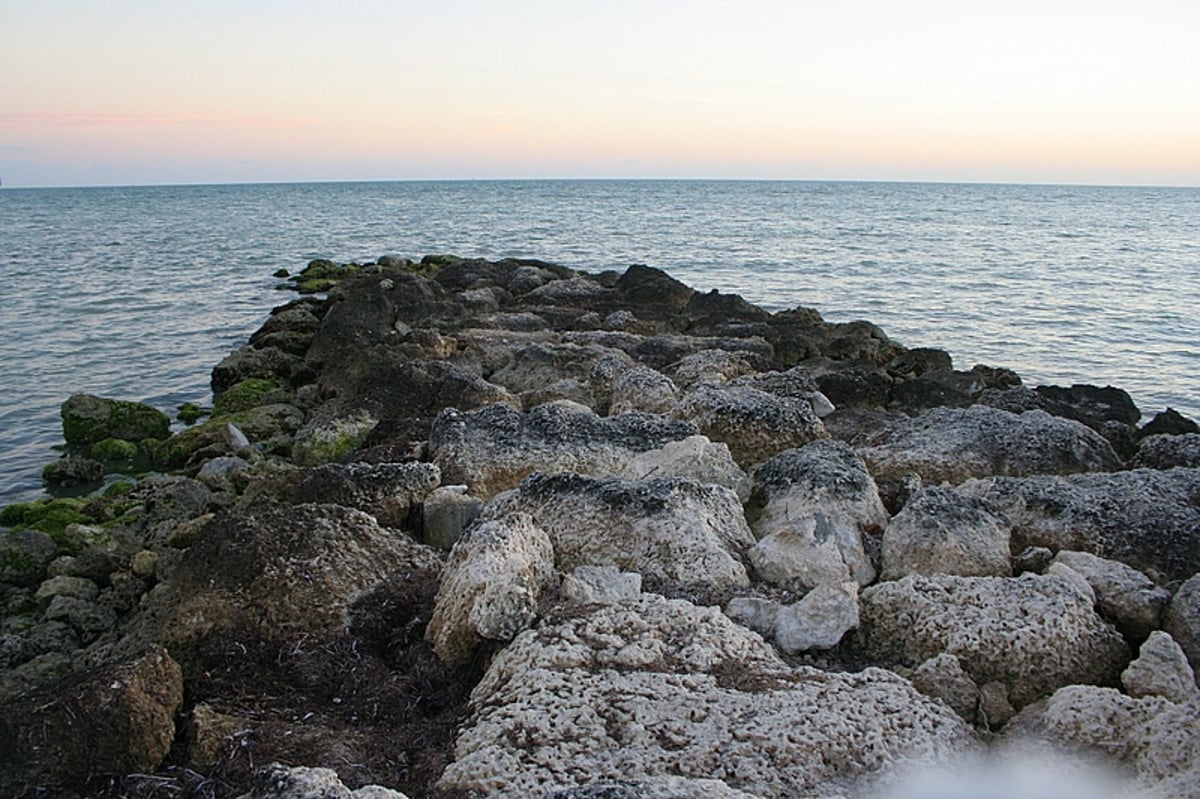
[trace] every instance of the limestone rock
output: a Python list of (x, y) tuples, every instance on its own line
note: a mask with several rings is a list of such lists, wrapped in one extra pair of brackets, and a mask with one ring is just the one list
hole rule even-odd
[(1200, 675), (1200, 574), (1196, 574), (1182, 584), (1171, 599), (1163, 618), (1163, 629), (1171, 635), (1184, 651), (1193, 669)]
[(709, 779), (674, 777), (650, 777), (634, 780), (624, 780), (617, 782), (600, 782), (550, 791), (541, 799), (760, 799), (754, 795), (731, 788), (722, 781)]
[(1086, 552), (1123, 563), (1144, 573), (1161, 584), (1200, 572), (1200, 506), (1195, 499), (1200, 480), (1199, 469), (1174, 469), (1166, 471), (1141, 469), (1123, 472), (1017, 478), (1002, 477), (973, 481), (959, 487), (963, 493), (984, 498), (1011, 523), (1014, 552), (1029, 546), (1044, 546), (1056, 551), (1066, 549)]
[(468, 660), (483, 640), (507, 641), (533, 622), (540, 593), (555, 579), (553, 546), (548, 535), (525, 514), (514, 513), (497, 520), (485, 520), (473, 525), (455, 545), (442, 574), (434, 609), (425, 634), (440, 658), (447, 663), (458, 664)]
[(146, 439), (165, 439), (169, 435), (170, 419), (166, 414), (146, 404), (98, 397), (88, 394), (74, 394), (62, 404), (63, 435), (68, 445), (81, 446), (112, 438), (136, 442)]
[(732, 587), (748, 585), (749, 579), (742, 558), (753, 541), (736, 495), (728, 489), (681, 478), (667, 478), (631, 481), (614, 478), (595, 478), (569, 473), (546, 476), (537, 472), (522, 481), (518, 489), (495, 499), (485, 510), (484, 518), (500, 518), (509, 513), (527, 513), (551, 538), (558, 572), (567, 573), (581, 566), (612, 566), (640, 573), (648, 581), (680, 586)]
[(423, 537), (426, 544), (443, 549), (450, 550), (461, 534), (482, 512), (483, 504), (479, 498), (471, 495), (465, 485), (439, 486), (426, 496), (422, 505)]
[(658, 371), (644, 366), (635, 366), (623, 372), (612, 384), (609, 413), (615, 415), (631, 411), (640, 411), (667, 415), (679, 401), (679, 390), (670, 378)]
[(927, 696), (938, 698), (945, 702), (962, 718), (969, 723), (975, 723), (977, 719), (977, 710), (980, 699), (979, 687), (963, 669), (956, 655), (948, 653), (941, 653), (925, 661), (913, 673), (911, 680), (915, 688)]
[(1160, 434), (1148, 436), (1141, 441), (1132, 464), (1134, 468), (1168, 469), (1177, 467), (1200, 468), (1200, 433), (1175, 435)]
[(1119, 562), (1098, 557), (1089, 553), (1064, 550), (1056, 554), (1053, 562), (1065, 565), (1084, 577), (1094, 591), (1099, 611), (1129, 637), (1136, 640), (1141, 640), (1160, 627), (1160, 616), (1170, 597), (1170, 592), (1157, 586), (1144, 574)]
[(698, 433), (693, 425), (643, 413), (630, 413), (604, 419), (578, 404), (548, 403), (525, 414), (500, 403), (470, 412), (448, 410), (438, 416), (430, 436), (431, 455), (447, 482), (467, 484), (474, 495), (486, 499), (513, 487), (534, 470), (549, 473), (565, 471), (594, 475), (621, 474), (628, 461), (638, 453), (661, 448), (668, 442), (683, 439)]
[(722, 486), (733, 490), (743, 502), (749, 498), (751, 486), (749, 477), (733, 459), (726, 444), (709, 440), (706, 436), (698, 435), (675, 441), (669, 441), (660, 448), (635, 454), (616, 475), (632, 479), (643, 479), (667, 477), (683, 477), (706, 483)]
[(977, 405), (966, 408), (936, 408), (911, 419), (906, 417), (893, 422), (861, 445), (859, 451), (873, 475), (898, 477), (914, 471), (928, 484), (946, 482), (957, 484), (971, 478), (998, 475), (1066, 474), (1089, 471), (1111, 471), (1121, 468), (1121, 461), (1104, 438), (1080, 423), (1050, 415), (1042, 411), (1030, 411), (1017, 415), (993, 408)]
[(754, 471), (752, 496), (747, 504), (747, 516), (758, 542), (751, 557), (762, 578), (786, 588), (810, 588), (822, 582), (838, 583), (848, 578), (866, 586), (874, 579), (875, 571), (864, 549), (863, 534), (879, 532), (889, 521), (876, 487), (863, 462), (850, 447), (839, 441), (823, 440), (780, 453)]
[(381, 526), (398, 528), (411, 526), (408, 515), (440, 484), (440, 471), (436, 465), (416, 462), (374, 464), (366, 463), (330, 464), (313, 468), (288, 476), (289, 488), (282, 494), (281, 499), (298, 503), (334, 504), (363, 511), (373, 516)]
[(1197, 687), (1195, 673), (1189, 664), (1183, 651), (1170, 635), (1161, 631), (1153, 631), (1140, 648), (1139, 655), (1121, 675), (1122, 684), (1131, 696), (1160, 696), (1177, 703), (1184, 703), (1196, 696), (1200, 691)]
[(117, 664), (102, 665), (67, 677), (61, 681), (12, 698), (0, 705), (0, 794), (18, 796), (29, 790), (82, 783), (88, 777), (154, 771), (168, 754), (175, 736), (174, 715), (183, 702), (183, 680), (179, 665), (162, 648), (153, 648), (137, 657)]
[(787, 449), (802, 446), (814, 440), (828, 438), (828, 433), (808, 402), (783, 397), (752, 388), (699, 382), (686, 391), (673, 413), (676, 418), (688, 420), (696, 424), (700, 431), (712, 440), (726, 442), (736, 462), (745, 467), (758, 464)]
[(297, 431), (291, 451), (292, 461), (301, 466), (315, 466), (334, 462), (350, 454), (364, 441), (380, 420), (364, 410), (325, 420), (316, 419)]
[(634, 599), (640, 595), (642, 582), (641, 575), (635, 572), (623, 572), (612, 566), (580, 566), (564, 577), (560, 590), (564, 597), (581, 604), (609, 604)]
[(352, 791), (343, 784), (334, 770), (326, 768), (290, 767), (277, 763), (271, 763), (257, 770), (253, 789), (238, 799), (407, 799), (405, 794), (373, 784)]
[(435, 551), (381, 527), (365, 513), (335, 505), (305, 504), (290, 506), (264, 501), (236, 513), (217, 513), (182, 554), (168, 581), (158, 584), (147, 596), (134, 627), (134, 640), (152, 640), (184, 649), (194, 640), (212, 631), (241, 631), (271, 637), (302, 631), (338, 631), (346, 627), (348, 606), (395, 571), (441, 568), (441, 558)]
[(523, 633), (498, 654), (472, 695), (470, 715), (455, 745), (455, 759), (443, 773), (438, 787), (477, 791), (497, 799), (529, 796), (602, 782), (632, 782), (669, 777), (715, 779), (734, 789), (761, 797), (854, 795), (903, 758), (926, 765), (977, 748), (974, 733), (945, 706), (923, 697), (901, 678), (876, 668), (853, 674), (788, 668), (760, 637), (736, 625), (717, 610), (646, 594), (636, 601), (597, 607)]
[(665, 367), (662, 371), (679, 387), (685, 390), (702, 383), (721, 385), (738, 377), (753, 374), (756, 370), (749, 357), (743, 353), (719, 349), (705, 349), (690, 354), (676, 362)]
[(816, 649), (829, 649), (835, 647), (847, 632), (859, 625), (858, 584), (852, 580), (840, 584), (824, 583), (814, 588), (797, 602), (780, 608), (776, 616), (774, 631), (775, 641), (783, 652), (793, 654)]
[(778, 371), (758, 372), (735, 378), (730, 381), (732, 385), (753, 388), (780, 396), (809, 403), (817, 417), (822, 418), (832, 413), (835, 409), (832, 403), (820, 390), (811, 373), (803, 367), (798, 366), (782, 372)]
[(898, 581), (880, 583), (863, 591), (860, 597), (860, 640), (868, 657), (877, 661), (919, 664), (945, 651), (956, 656), (977, 685), (998, 680), (1008, 686), (1011, 702), (1018, 708), (1072, 683), (1115, 684), (1130, 655), (1120, 634), (1097, 615), (1091, 604), (1063, 578), (1027, 574), (1017, 578), (910, 575)]
[(885, 580), (897, 579), (907, 574), (952, 574), (966, 576), (1011, 576), (1010, 530), (1006, 521), (991, 513), (985, 503), (973, 497), (963, 495), (950, 488), (935, 487), (922, 489), (912, 496), (901, 512), (892, 519), (882, 538), (881, 578)]

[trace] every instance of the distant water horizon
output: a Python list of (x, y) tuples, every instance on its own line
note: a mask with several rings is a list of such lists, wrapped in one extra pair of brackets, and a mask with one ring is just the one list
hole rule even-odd
[(171, 414), (185, 400), (208, 405), (210, 370), (292, 295), (277, 291), (276, 269), (300, 270), (312, 258), (366, 262), (388, 253), (415, 258), (434, 252), (486, 258), (536, 258), (591, 272), (643, 264), (659, 267), (698, 290), (737, 293), (771, 311), (801, 306), (815, 308), (829, 321), (870, 320), (902, 345), (945, 348), (961, 370), (978, 363), (1014, 368), (1029, 385), (1111, 384), (1129, 391), (1147, 419), (1168, 406), (1200, 419), (1200, 188), (1058, 184), (634, 179), (460, 180), (200, 184), (164, 186), (4, 188), (0, 192), (0, 265), (7, 280), (0, 304), (7, 335), (0, 337), (0, 504), (42, 495), (40, 471), (61, 443), (60, 403), (73, 393), (85, 392), (148, 402)]

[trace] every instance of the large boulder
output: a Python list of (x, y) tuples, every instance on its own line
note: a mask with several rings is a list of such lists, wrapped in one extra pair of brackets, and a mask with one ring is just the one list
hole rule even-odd
[(484, 511), (485, 518), (500, 518), (511, 513), (526, 513), (551, 537), (557, 569), (565, 574), (581, 566), (615, 566), (623, 570), (639, 572), (645, 579), (675, 586), (738, 587), (750, 583), (742, 557), (753, 541), (737, 496), (727, 488), (683, 478), (663, 478), (640, 480), (589, 477), (572, 473), (549, 475), (534, 473), (521, 482), (517, 490), (496, 498)]
[(447, 410), (437, 417), (430, 436), (430, 454), (447, 482), (467, 484), (475, 495), (485, 499), (512, 488), (533, 471), (548, 473), (564, 471), (595, 475), (622, 474), (630, 459), (640, 453), (661, 448), (669, 442), (684, 439), (697, 433), (694, 425), (641, 412), (601, 418), (589, 409), (574, 403), (556, 402), (540, 406), (525, 414), (505, 405), (493, 405), (474, 411)]
[(974, 733), (945, 706), (919, 695), (906, 680), (876, 668), (853, 674), (789, 668), (759, 636), (733, 623), (717, 610), (646, 594), (638, 599), (613, 605), (568, 608), (562, 616), (524, 633), (498, 654), (472, 695), (469, 717), (455, 745), (455, 759), (441, 776), (440, 788), (476, 791), (498, 799), (530, 796), (598, 782), (705, 778), (760, 797), (855, 795), (894, 765), (906, 760), (926, 765), (976, 748)]
[(75, 394), (62, 403), (61, 410), (64, 438), (68, 445), (84, 447), (108, 439), (115, 439), (137, 442), (147, 439), (165, 439), (169, 435), (170, 419), (165, 413), (142, 403), (103, 398), (88, 394)]
[(1133, 641), (1142, 641), (1154, 630), (1159, 629), (1161, 613), (1170, 599), (1170, 592), (1158, 586), (1144, 574), (1120, 562), (1101, 558), (1090, 553), (1065, 550), (1058, 552), (1051, 563), (1064, 565), (1083, 577), (1095, 594), (1098, 610)]
[(899, 417), (859, 445), (859, 451), (875, 477), (900, 477), (909, 473), (918, 473), (926, 483), (960, 483), (970, 478), (997, 475), (1067, 474), (1090, 471), (1113, 471), (1123, 466), (1108, 441), (1081, 423), (1053, 416), (1042, 411), (1028, 411), (1019, 415), (984, 406), (973, 406), (968, 408), (936, 408), (914, 418)]
[(350, 605), (395, 572), (420, 569), (439, 570), (442, 558), (434, 549), (415, 543), (396, 531), (386, 530), (366, 513), (336, 505), (301, 504), (292, 506), (264, 502), (236, 513), (220, 513), (205, 525), (169, 575), (146, 596), (134, 628), (134, 640), (148, 639), (185, 650), (193, 641), (212, 632), (239, 631), (271, 638), (299, 632), (339, 632), (346, 627)]
[(7, 796), (37, 795), (52, 786), (60, 788), (80, 785), (89, 778), (155, 771), (168, 755), (175, 738), (175, 715), (183, 701), (182, 669), (163, 649), (154, 647), (131, 659), (116, 663), (99, 665), (0, 703), (0, 793)]
[(897, 579), (908, 574), (951, 574), (965, 576), (1011, 576), (1010, 529), (1007, 522), (990, 511), (983, 501), (946, 487), (933, 487), (920, 490), (912, 496), (901, 511), (891, 521), (881, 541), (881, 578), (887, 580)]
[(846, 443), (823, 439), (776, 455), (754, 471), (752, 491), (746, 515), (759, 542), (750, 554), (759, 576), (783, 588), (805, 590), (823, 583), (837, 584), (850, 579), (867, 586), (876, 574), (864, 548), (863, 535), (876, 535), (889, 521), (875, 484), (861, 459)]
[(961, 492), (983, 498), (1012, 524), (1012, 551), (1019, 552), (1031, 546), (1082, 551), (1121, 562), (1147, 574), (1159, 584), (1186, 578), (1200, 571), (1200, 506), (1197, 502), (1200, 469), (1175, 469), (1164, 471), (1141, 469), (1114, 473), (984, 479), (960, 485)]
[(1017, 708), (1048, 695), (1061, 686), (1076, 683), (1115, 685), (1130, 658), (1123, 637), (1094, 611), (1091, 600), (1078, 591), (1069, 580), (1057, 577), (1026, 574), (1018, 578), (911, 575), (900, 580), (877, 584), (862, 592), (859, 634), (865, 653), (874, 660), (916, 666), (945, 651), (956, 656), (969, 676), (979, 685), (998, 681), (1007, 691), (1009, 701)]
[(674, 417), (694, 422), (701, 432), (713, 440), (726, 443), (736, 461), (745, 468), (758, 464), (785, 450), (801, 446), (817, 439), (828, 438), (828, 434), (810, 402), (777, 395), (746, 386), (719, 385), (707, 382), (699, 382), (686, 391), (673, 413)]
[(471, 527), (453, 548), (441, 577), (435, 608), (425, 634), (441, 660), (455, 665), (469, 660), (483, 640), (508, 641), (534, 621), (540, 594), (555, 580), (554, 551), (550, 537), (526, 514), (512, 513), (500, 519), (483, 521)]

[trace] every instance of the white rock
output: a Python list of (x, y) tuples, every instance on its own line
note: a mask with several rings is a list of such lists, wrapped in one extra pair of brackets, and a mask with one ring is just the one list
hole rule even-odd
[(1122, 684), (1130, 695), (1135, 697), (1150, 696), (1160, 696), (1177, 703), (1187, 702), (1199, 693), (1194, 672), (1183, 651), (1169, 634), (1161, 631), (1153, 631), (1142, 645), (1138, 656), (1121, 675)]
[(912, 496), (901, 511), (892, 519), (882, 539), (881, 556), (881, 579), (892, 580), (911, 574), (953, 574), (965, 576), (1011, 576), (1010, 527), (1007, 522), (989, 511), (982, 500), (962, 495), (950, 488), (934, 487), (922, 489)]
[(636, 598), (640, 595), (642, 579), (640, 574), (633, 572), (623, 572), (612, 566), (580, 566), (564, 577), (561, 587), (562, 594), (572, 601), (583, 604), (611, 604)]
[(755, 631), (769, 639), (774, 638), (778, 614), (782, 608), (781, 603), (761, 597), (734, 597), (727, 604), (724, 610), (725, 614), (738, 623)]
[(609, 413), (613, 415), (634, 411), (662, 414), (668, 414), (678, 402), (679, 390), (670, 378), (658, 371), (645, 366), (635, 366), (621, 373), (613, 383), (611, 402)]
[(1053, 562), (1064, 564), (1081, 575), (1093, 589), (1099, 610), (1127, 635), (1136, 639), (1143, 638), (1159, 626), (1162, 611), (1170, 599), (1170, 593), (1154, 584), (1146, 575), (1117, 561), (1105, 559), (1089, 553), (1064, 550), (1057, 553)]
[(1052, 562), (1045, 570), (1045, 574), (1060, 577), (1068, 581), (1077, 592), (1090, 603), (1094, 605), (1096, 601), (1096, 594), (1091, 585), (1083, 575), (1064, 563), (1060, 562), (1056, 563)]
[(668, 442), (661, 448), (635, 454), (616, 475), (632, 479), (643, 479), (661, 477), (686, 477), (705, 483), (723, 486), (734, 491), (743, 503), (750, 497), (750, 481), (748, 476), (733, 459), (726, 444), (709, 440), (706, 436), (696, 435), (677, 441)]
[(540, 593), (555, 577), (553, 548), (549, 536), (527, 516), (513, 513), (502, 519), (482, 521), (472, 526), (456, 544), (444, 569), (426, 635), (440, 658), (450, 664), (467, 661), (484, 639), (508, 640), (533, 622)]
[(756, 543), (749, 551), (749, 559), (759, 577), (775, 586), (794, 591), (805, 591), (824, 584), (838, 584), (851, 578), (850, 571), (839, 545), (839, 537), (825, 514), (819, 513), (814, 516), (802, 518), (787, 529), (777, 530)]
[(853, 580), (837, 584), (823, 583), (809, 592), (798, 602), (782, 607), (776, 615), (775, 639), (781, 650), (790, 654), (816, 649), (829, 649), (837, 645), (845, 634), (859, 625), (858, 586)]

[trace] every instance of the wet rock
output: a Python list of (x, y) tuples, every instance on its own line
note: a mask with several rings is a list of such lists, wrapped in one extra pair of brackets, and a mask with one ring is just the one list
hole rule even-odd
[(232, 352), (214, 367), (211, 376), (211, 387), (215, 396), (248, 379), (277, 379), (289, 382), (303, 373), (304, 363), (300, 356), (275, 347), (266, 347), (244, 346)]
[(146, 404), (98, 397), (88, 394), (75, 394), (61, 405), (64, 438), (69, 446), (86, 446), (106, 439), (113, 438), (136, 442), (146, 439), (166, 439), (169, 433), (170, 418), (164, 413)]
[(860, 640), (868, 656), (879, 662), (897, 662), (916, 665), (944, 652), (956, 655), (967, 673), (979, 685), (998, 680), (1007, 686), (1013, 705), (1020, 707), (1047, 695), (1063, 685), (1078, 683), (1112, 685), (1130, 656), (1121, 635), (1097, 615), (1090, 603), (1062, 578), (1024, 574), (1020, 578), (936, 576), (911, 576), (869, 587), (860, 595)]
[(1197, 686), (1195, 673), (1189, 664), (1183, 651), (1170, 635), (1161, 631), (1153, 631), (1142, 645), (1138, 656), (1121, 675), (1122, 684), (1128, 694), (1135, 697), (1150, 696), (1160, 696), (1176, 703), (1184, 703), (1200, 694), (1200, 690)]
[(63, 682), (9, 699), (0, 708), (0, 786), (6, 795), (21, 795), (23, 791), (51, 786), (64, 787), (79, 784), (85, 779), (100, 776), (154, 771), (168, 754), (175, 735), (174, 715), (184, 700), (181, 668), (161, 648), (154, 648), (139, 657), (113, 665), (102, 666), (65, 678)]
[(1170, 634), (1181, 647), (1187, 656), (1193, 670), (1200, 674), (1200, 574), (1196, 574), (1182, 584), (1172, 598), (1163, 616), (1163, 629)]
[(455, 545), (443, 571), (434, 610), (425, 635), (438, 655), (445, 663), (458, 664), (468, 661), (483, 640), (508, 641), (534, 621), (539, 598), (543, 590), (555, 580), (554, 549), (550, 537), (527, 514), (513, 513), (498, 519), (480, 521), (471, 527)]
[(447, 482), (467, 484), (474, 495), (485, 499), (517, 485), (527, 475), (536, 470), (548, 473), (563, 471), (597, 475), (622, 473), (625, 464), (638, 453), (661, 448), (667, 443), (697, 434), (694, 425), (637, 412), (603, 419), (585, 407), (566, 403), (552, 403), (535, 408), (527, 414), (499, 404), (468, 412), (449, 410), (438, 416), (430, 436), (430, 453)]
[(238, 799), (408, 799), (404, 793), (374, 785), (368, 785), (352, 791), (343, 784), (334, 770), (327, 768), (314, 768), (298, 766), (290, 767), (275, 762), (256, 770), (254, 788)]
[(280, 500), (296, 503), (335, 504), (369, 513), (383, 527), (412, 527), (410, 515), (440, 482), (440, 471), (435, 464), (411, 462), (407, 463), (373, 464), (366, 463), (328, 464), (288, 475), (288, 486), (278, 494)]
[(894, 580), (909, 574), (951, 574), (965, 576), (1011, 576), (1010, 528), (1006, 521), (992, 513), (982, 500), (961, 494), (950, 488), (933, 487), (919, 490), (890, 522), (882, 538), (881, 579)]
[(875, 486), (861, 459), (846, 445), (839, 441), (823, 440), (780, 453), (754, 471), (752, 496), (747, 504), (747, 518), (758, 541), (751, 556), (759, 575), (783, 587), (807, 589), (823, 582), (839, 583), (850, 578), (866, 586), (874, 579), (875, 571), (865, 552), (862, 537), (865, 531), (877, 531), (889, 522)]
[(1174, 435), (1200, 433), (1200, 426), (1194, 421), (1184, 416), (1173, 409), (1168, 407), (1165, 411), (1159, 413), (1148, 423), (1141, 428), (1138, 432), (1141, 437), (1163, 434)]
[(983, 389), (983, 382), (976, 373), (939, 369), (897, 383), (892, 390), (890, 405), (909, 415), (916, 415), (936, 407), (968, 407)]
[[(454, 762), (442, 773), (440, 788), (478, 791), (500, 799), (604, 782), (703, 776), (760, 797), (855, 794), (898, 761), (900, 751), (925, 765), (976, 748), (974, 734), (946, 707), (920, 696), (906, 681), (877, 668), (850, 675), (787, 667), (760, 637), (733, 623), (715, 608), (699, 608), (682, 601), (647, 594), (634, 601), (591, 608), (523, 633), (496, 657), (472, 696), (470, 715), (457, 741)], [(855, 730), (872, 729), (869, 740)]]
[(1084, 577), (1094, 592), (1099, 611), (1130, 639), (1139, 642), (1159, 627), (1161, 614), (1170, 599), (1170, 593), (1157, 585), (1144, 574), (1122, 563), (1098, 557), (1089, 553), (1065, 550), (1058, 552), (1053, 561), (1067, 566)]
[(685, 393), (673, 414), (675, 418), (684, 419), (694, 423), (702, 434), (728, 445), (735, 461), (745, 468), (761, 463), (781, 452), (829, 436), (808, 402), (794, 400), (746, 387), (719, 385), (701, 382), (695, 385)]
[(1121, 462), (1106, 439), (1080, 423), (1055, 417), (1041, 411), (1030, 411), (1017, 415), (980, 405), (962, 409), (935, 409), (914, 418), (897, 420), (857, 448), (873, 474), (880, 476), (898, 476), (915, 471), (927, 483), (949, 482), (955, 485), (971, 478), (998, 475), (1067, 474), (1088, 471), (1111, 471), (1121, 468)]
[(1044, 402), (1044, 408), (1052, 414), (1079, 421), (1098, 430), (1105, 422), (1114, 421), (1127, 426), (1135, 426), (1142, 415), (1126, 391), (1110, 386), (1101, 387), (1083, 384), (1074, 384), (1068, 388), (1057, 386), (1039, 386), (1034, 389)]
[(595, 478), (569, 473), (548, 476), (536, 473), (523, 480), (518, 489), (495, 499), (485, 510), (484, 518), (500, 518), (511, 513), (527, 513), (551, 538), (558, 572), (568, 573), (580, 566), (612, 566), (642, 574), (645, 579), (677, 586), (702, 586), (721, 588), (748, 585), (749, 579), (742, 558), (753, 541), (736, 495), (728, 489), (681, 478), (638, 480)]
[(0, 583), (31, 587), (37, 585), (42, 581), (48, 565), (53, 559), (58, 550), (58, 544), (47, 534), (37, 529), (21, 529), (0, 534)]
[(1132, 463), (1133, 468), (1171, 469), (1177, 467), (1200, 468), (1200, 433), (1174, 435), (1162, 434), (1149, 436), (1142, 439)]
[(67, 486), (97, 482), (103, 479), (106, 471), (105, 465), (100, 461), (89, 458), (68, 456), (60, 459), (46, 466), (43, 471), (42, 477), (45, 482), (52, 485)]
[(894, 380), (882, 371), (858, 367), (845, 367), (839, 369), (817, 372), (813, 377), (820, 391), (837, 407), (853, 407), (882, 408), (888, 405)]
[(1196, 501), (1200, 469), (1177, 469), (1162, 471), (1142, 469), (1124, 472), (1016, 478), (999, 477), (974, 481), (959, 486), (963, 493), (983, 498), (1011, 523), (1014, 552), (1032, 546), (1089, 552), (1100, 557), (1119, 561), (1146, 574), (1160, 584), (1188, 577), (1200, 571), (1200, 506)]

